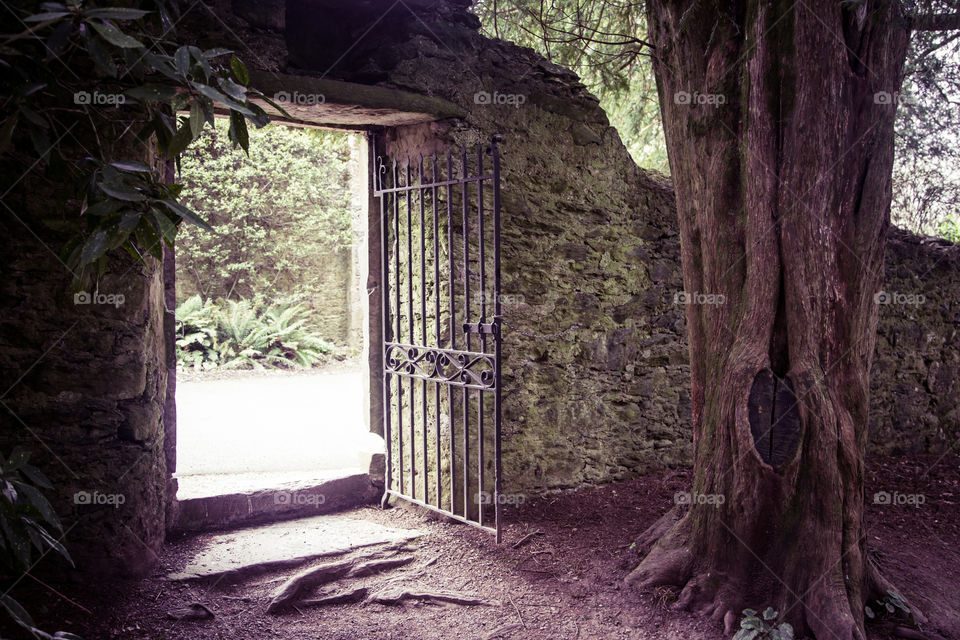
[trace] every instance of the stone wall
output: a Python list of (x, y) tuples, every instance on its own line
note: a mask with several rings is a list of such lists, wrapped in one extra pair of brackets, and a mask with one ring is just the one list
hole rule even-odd
[(39, 179), (26, 190), (30, 200), (10, 194), (0, 215), (0, 234), (6, 245), (0, 256), (0, 404), (0, 450), (7, 456), (15, 445), (31, 451), (31, 461), (49, 477), (56, 489), (46, 493), (67, 529), (63, 539), (81, 572), (144, 575), (153, 564), (164, 536), (167, 471), (163, 451), (163, 411), (166, 381), (166, 365), (162, 337), (164, 301), (160, 267), (151, 259), (146, 267), (122, 256), (115, 258), (96, 295), (72, 292), (72, 276), (55, 255), (65, 238), (49, 228), (61, 216)]
[(876, 350), (872, 373), (870, 451), (877, 454), (940, 453), (950, 450), (956, 451), (960, 437), (960, 246), (941, 240), (920, 237), (898, 230), (892, 230), (888, 243), (884, 291), (877, 297), (881, 304)]

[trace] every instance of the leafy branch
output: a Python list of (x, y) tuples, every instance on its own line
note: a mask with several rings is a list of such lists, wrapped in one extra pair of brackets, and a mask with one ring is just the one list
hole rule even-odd
[(109, 252), (120, 247), (142, 263), (148, 255), (160, 260), (164, 245), (171, 246), (182, 221), (211, 230), (202, 217), (179, 202), (180, 189), (163, 170), (163, 158), (178, 163), (184, 150), (214, 124), (217, 113), (229, 116), (229, 138), (233, 145), (249, 150), (248, 122), (262, 128), (270, 119), (254, 99), (284, 110), (250, 85), (250, 76), (242, 61), (228, 49), (204, 49), (170, 40), (178, 15), (176, 2), (151, 0), (152, 10), (69, 0), (65, 3), (46, 1), (23, 12), (20, 32), (0, 38), (0, 95), (8, 96), (0, 100), (0, 162), (18, 164), (25, 174), (38, 169), (68, 214), (63, 227), (70, 235), (60, 257), (75, 276), (75, 288), (91, 287), (106, 270)]
[[(7, 459), (0, 455), (0, 568), (27, 576), (34, 563), (34, 555), (39, 553), (40, 557), (53, 550), (73, 565), (72, 557), (54, 534), (63, 535), (63, 528), (54, 510), (40, 489), (52, 489), (51, 483), (38, 469), (29, 464), (30, 454), (21, 448), (16, 448)], [(52, 635), (37, 628), (31, 616), (9, 593), (8, 587), (0, 597), (0, 607), (18, 624), (37, 638), (71, 640), (80, 640), (77, 636), (62, 631)]]

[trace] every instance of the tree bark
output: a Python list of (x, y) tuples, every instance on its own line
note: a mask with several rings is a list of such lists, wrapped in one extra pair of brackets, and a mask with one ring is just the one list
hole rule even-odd
[(894, 118), (909, 36), (893, 2), (867, 0), (859, 5), (834, 0), (719, 2), (708, 0), (649, 0), (648, 22), (680, 225), (690, 351), (695, 462), (691, 508), (662, 535), (628, 581), (640, 587), (670, 584), (682, 587), (677, 604), (731, 623), (745, 606), (772, 606), (801, 633), (824, 639), (863, 638), (864, 602), (886, 585), (869, 564), (863, 525), (863, 465), (867, 433), (869, 380), (891, 194)]

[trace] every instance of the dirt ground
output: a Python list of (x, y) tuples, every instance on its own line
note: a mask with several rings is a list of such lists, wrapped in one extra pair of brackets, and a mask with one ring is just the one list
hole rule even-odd
[[(689, 488), (689, 471), (679, 471), (537, 499), (507, 511), (504, 543), (498, 546), (487, 533), (462, 525), (441, 522), (404, 509), (360, 508), (355, 515), (383, 523), (427, 531), (416, 552), (416, 562), (393, 573), (414, 572), (418, 587), (477, 595), (492, 604), (473, 606), (409, 602), (398, 605), (356, 603), (294, 609), (276, 616), (264, 612), (276, 587), (292, 574), (290, 570), (259, 575), (236, 583), (224, 579), (214, 584), (173, 582), (163, 577), (182, 568), (204, 539), (198, 536), (173, 542), (166, 547), (155, 575), (138, 583), (65, 586), (62, 592), (91, 613), (24, 582), (12, 595), (32, 602), (33, 611), (47, 626), (72, 630), (87, 640), (174, 640), (219, 639), (348, 640), (559, 639), (712, 640), (722, 638), (722, 630), (709, 622), (670, 608), (671, 592), (639, 594), (623, 586), (623, 578), (639, 561), (631, 546), (635, 537), (672, 506), (674, 493)], [(866, 488), (869, 544), (886, 573), (929, 618), (926, 629), (956, 640), (960, 635), (960, 456), (873, 459), (869, 461)], [(175, 621), (167, 613), (196, 602), (206, 605), (215, 617), (198, 621)], [(874, 504), (873, 494), (923, 495), (923, 505)], [(516, 549), (515, 543), (532, 532), (540, 532)], [(871, 640), (887, 637), (874, 627), (870, 632)], [(388, 581), (390, 573), (359, 580)]]

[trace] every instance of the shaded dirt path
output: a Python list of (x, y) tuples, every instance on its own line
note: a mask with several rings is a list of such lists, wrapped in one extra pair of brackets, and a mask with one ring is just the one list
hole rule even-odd
[[(176, 640), (223, 638), (253, 640), (272, 638), (342, 640), (562, 639), (712, 640), (722, 638), (721, 630), (691, 615), (669, 609), (673, 593), (638, 594), (622, 587), (622, 579), (638, 560), (631, 541), (673, 504), (674, 493), (688, 488), (689, 472), (681, 471), (534, 500), (508, 512), (505, 543), (497, 547), (486, 533), (397, 508), (385, 512), (373, 506), (354, 510), (350, 515), (387, 525), (426, 531), (415, 551), (415, 563), (369, 578), (365, 584), (378, 585), (406, 571), (423, 570), (410, 584), (425, 589), (477, 594), (495, 603), (491, 606), (440, 605), (411, 602), (401, 605), (361, 603), (292, 609), (278, 616), (264, 613), (274, 592), (294, 571), (278, 571), (232, 583), (225, 579), (214, 585), (172, 582), (163, 577), (183, 567), (205, 538), (197, 537), (169, 543), (156, 576), (138, 583), (112, 585), (96, 590), (78, 588), (69, 594), (96, 613), (93, 617), (59, 601), (48, 613), (59, 625), (80, 632), (85, 639)], [(960, 505), (960, 458), (928, 456), (871, 461), (867, 489), (867, 520), (873, 549), (907, 596), (924, 605), (932, 627), (948, 638), (960, 639), (960, 621), (954, 608), (960, 607)], [(923, 506), (873, 504), (872, 495), (880, 491), (925, 495)], [(173, 621), (166, 612), (202, 602), (215, 614), (211, 620)], [(512, 545), (531, 532), (540, 532), (518, 549)], [(872, 631), (872, 640), (886, 636)]]

